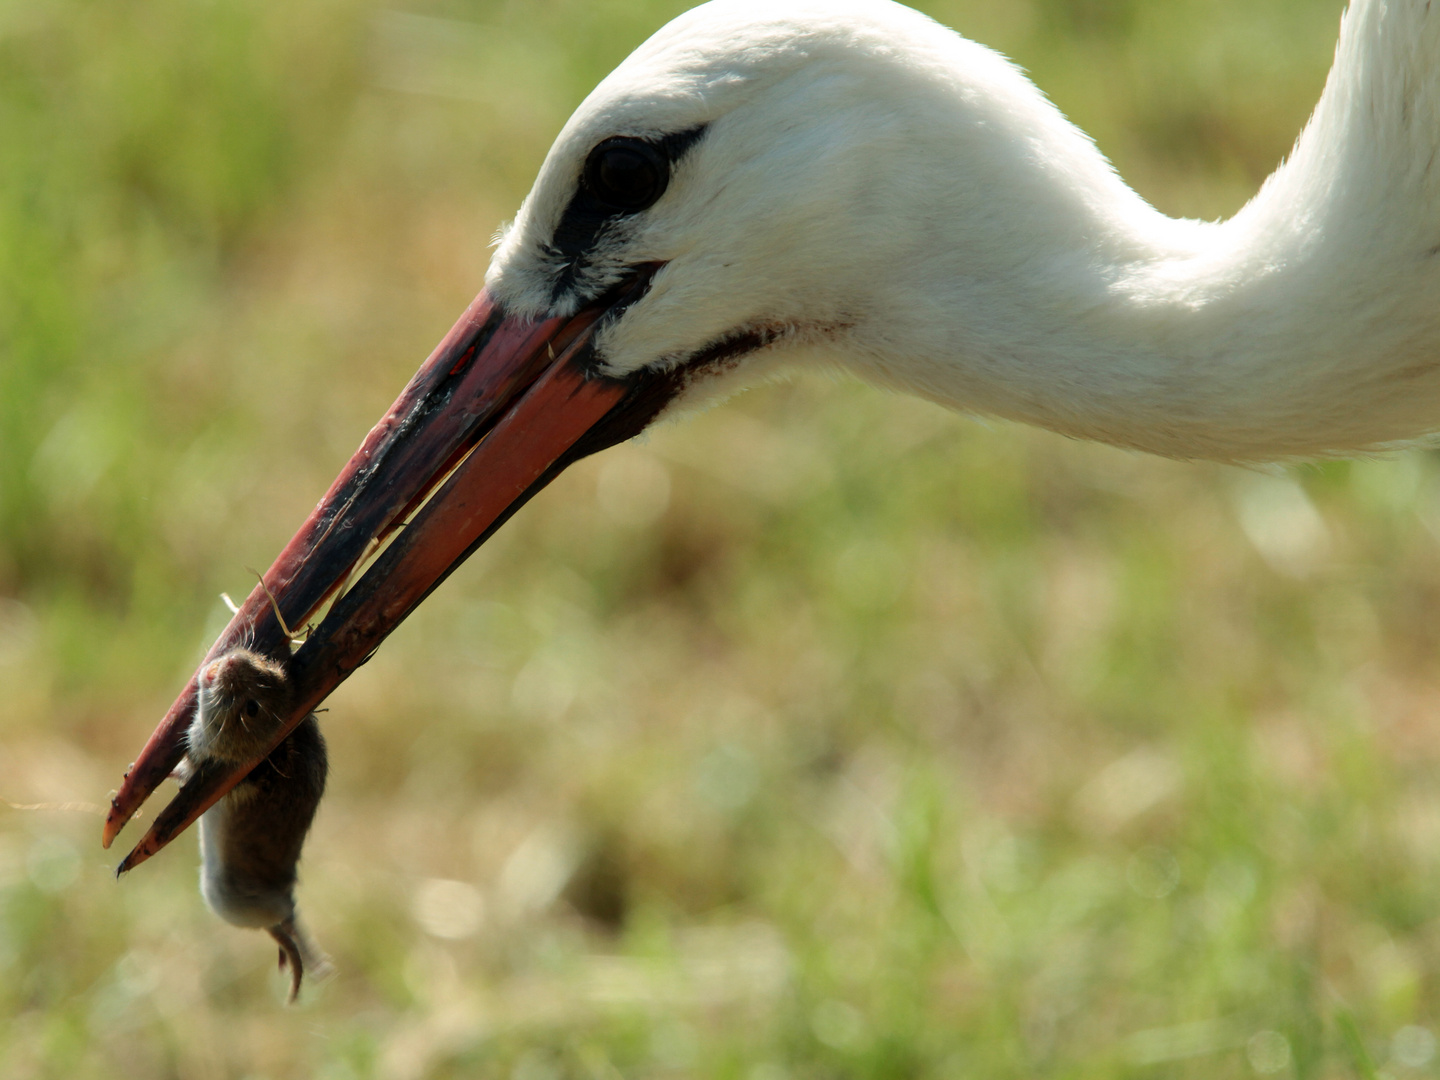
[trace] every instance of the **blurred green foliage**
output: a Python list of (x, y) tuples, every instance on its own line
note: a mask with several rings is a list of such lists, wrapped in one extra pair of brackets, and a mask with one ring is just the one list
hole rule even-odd
[[(707, 1078), (1435, 1076), (1440, 1015), (1440, 785), (1436, 784), (1440, 470), (1427, 454), (1272, 475), (1156, 461), (972, 420), (845, 383), (805, 379), (765, 389), (573, 468), (460, 571), (330, 703), (334, 782), (306, 856), (302, 904), (342, 974), (285, 1011), (265, 940), (215, 921), (197, 897), (191, 840), (116, 885), (86, 813), (0, 808), (0, 1076)], [(224, 620), (219, 591), (246, 592), (377, 416), (481, 283), (491, 232), (518, 204), (552, 137), (590, 86), (684, 3), (554, 0), (430, 3), (396, 10), (350, 0), (281, 5), (210, 0), (0, 3), (0, 796), (21, 804), (100, 802)], [(1170, 213), (1212, 217), (1235, 210), (1283, 155), (1320, 92), (1341, 6), (1332, 0), (948, 0), (924, 9), (1018, 59), (1144, 194)]]

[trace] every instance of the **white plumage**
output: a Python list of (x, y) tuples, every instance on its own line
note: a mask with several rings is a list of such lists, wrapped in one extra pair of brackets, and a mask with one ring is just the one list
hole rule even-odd
[(1344, 19), (1336, 60), (1319, 105), (1289, 159), (1240, 213), (1222, 224), (1170, 219), (1136, 196), (1082, 134), (1010, 62), (910, 9), (884, 0), (712, 0), (665, 26), (594, 90), (561, 132), (514, 224), (505, 232), (486, 279), (492, 295), (519, 315), (552, 311), (557, 254), (549, 242), (591, 147), (613, 135), (655, 136), (709, 125), (657, 205), (606, 234), (575, 279), (591, 290), (640, 262), (666, 263), (647, 295), (601, 334), (600, 354), (612, 374), (677, 364), (726, 339), (754, 330), (775, 341), (687, 394), (691, 401), (788, 366), (835, 362), (866, 378), (956, 407), (1035, 423), (1061, 432), (1178, 457), (1257, 461), (1354, 452), (1417, 440), (1440, 428), (1440, 16), (1427, 0), (1355, 0)]

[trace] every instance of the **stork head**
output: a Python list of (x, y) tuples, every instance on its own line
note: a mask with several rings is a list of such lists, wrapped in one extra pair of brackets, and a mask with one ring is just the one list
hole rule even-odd
[(674, 403), (714, 397), (806, 355), (845, 363), (882, 382), (898, 348), (919, 355), (946, 352), (934, 305), (971, 307), (979, 323), (991, 315), (989, 297), (936, 293), (933, 284), (1004, 273), (1031, 253), (1016, 241), (1014, 205), (1035, 232), (1075, 230), (1076, 208), (1056, 205), (1049, 185), (1027, 183), (1037, 146), (1044, 147), (1054, 171), (1095, 172), (1096, 154), (1009, 61), (905, 6), (882, 0), (713, 0), (678, 17), (639, 48), (588, 96), (559, 134), (513, 224), (503, 231), (485, 281), (489, 295), (513, 317), (572, 316), (641, 279), (644, 286), (607, 312), (594, 331), (592, 369), (615, 379), (660, 371), (673, 373)]
[[(905, 286), (904, 270), (932, 257), (940, 217), (975, 223), (960, 245), (984, 252), (986, 191), (995, 191), (998, 147), (1025, 143), (992, 135), (999, 128), (1043, 122), (1043, 101), (1005, 60), (902, 6), (881, 0), (714, 0), (677, 19), (644, 45), (590, 95), (559, 135), (514, 223), (504, 231), (481, 293), (370, 435), (213, 647), (202, 668), (244, 647), (284, 668), (287, 718), (274, 730), (272, 749), (471, 551), (571, 461), (638, 433), (672, 405), (758, 375), (818, 344), (843, 357), (884, 357), (897, 325), (924, 328), (930, 299)], [(197, 683), (191, 680), (132, 767), (107, 819), (106, 844), (187, 751), (184, 733), (196, 714)], [(157, 851), (242, 777), (255, 762), (191, 761), (186, 785), (121, 867), (125, 870)], [(298, 646), (297, 628), (319, 622)], [(972, 92), (983, 83), (1004, 93)]]
[(684, 371), (676, 396), (694, 394), (718, 375), (748, 376), (762, 358), (849, 333), (867, 314), (876, 248), (894, 236), (894, 208), (909, 203), (893, 189), (915, 180), (904, 158), (915, 152), (926, 80), (916, 76), (916, 49), (897, 49), (897, 38), (960, 40), (910, 9), (883, 2), (773, 4), (717, 0), (679, 17), (648, 41), (593, 91), (561, 131), (514, 223), (504, 231), (486, 278), (487, 292), (510, 313), (526, 318), (573, 314), (643, 277), (644, 288), (603, 319), (595, 332), (593, 364), (598, 372), (621, 379), (648, 370)]

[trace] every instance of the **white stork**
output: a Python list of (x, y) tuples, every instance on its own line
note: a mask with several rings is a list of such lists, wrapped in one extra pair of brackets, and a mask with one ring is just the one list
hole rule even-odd
[[(592, 92), (560, 133), (514, 223), (504, 231), (480, 295), (374, 430), (211, 651), (208, 661), (246, 645), (281, 662), (295, 691), (272, 747), (348, 675), (457, 563), (569, 462), (634, 435), (661, 414), (787, 368), (839, 364), (864, 378), (953, 406), (1175, 457), (1251, 462), (1339, 454), (1413, 442), (1440, 427), (1440, 10), (1428, 0), (1354, 0), (1344, 20), (1334, 66), (1317, 109), (1289, 158), (1232, 220), (1210, 223), (1166, 218), (1127, 187), (1096, 148), (1006, 59), (889, 0), (712, 0), (666, 25)], [(191, 681), (132, 768), (107, 820), (106, 843), (182, 757), (196, 693)], [(203, 760), (121, 869), (154, 854), (252, 766)], [(295, 651), (289, 628), (319, 623)]]

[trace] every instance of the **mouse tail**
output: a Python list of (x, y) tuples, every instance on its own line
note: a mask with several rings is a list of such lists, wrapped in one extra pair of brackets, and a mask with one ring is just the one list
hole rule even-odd
[(323, 980), (333, 975), (335, 969), (330, 959), (320, 948), (299, 921), (298, 916), (293, 916), (267, 929), (279, 947), (279, 966), (282, 971), (289, 969), (291, 980), (287, 1003), (292, 1004), (297, 1000), (304, 976), (308, 974), (312, 980)]

